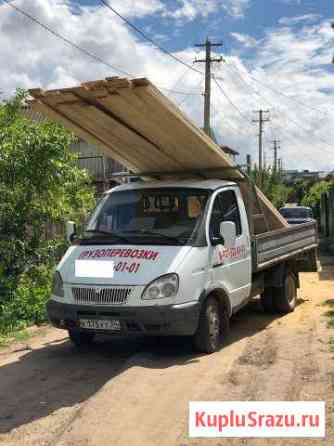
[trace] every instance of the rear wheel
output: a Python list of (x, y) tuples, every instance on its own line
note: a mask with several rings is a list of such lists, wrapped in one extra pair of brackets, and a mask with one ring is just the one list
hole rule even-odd
[(221, 344), (222, 339), (222, 335), (228, 331), (229, 320), (227, 312), (221, 310), (219, 303), (215, 298), (212, 297), (207, 299), (202, 308), (199, 320), (199, 324), (193, 339), (194, 346), (197, 351), (204, 353), (212, 353), (218, 350)]
[(95, 333), (91, 332), (86, 332), (73, 329), (69, 329), (68, 332), (70, 340), (72, 341), (75, 346), (80, 347), (86, 346), (91, 344), (92, 343), (95, 336)]
[(297, 288), (296, 279), (295, 275), (291, 272), (287, 272), (282, 286), (274, 289), (274, 303), (277, 313), (285, 314), (294, 311), (297, 301)]
[(265, 289), (261, 295), (261, 303), (263, 308), (266, 313), (268, 313), (272, 314), (276, 312), (276, 309), (274, 305), (274, 288), (272, 287), (267, 287), (269, 288), (265, 288)]

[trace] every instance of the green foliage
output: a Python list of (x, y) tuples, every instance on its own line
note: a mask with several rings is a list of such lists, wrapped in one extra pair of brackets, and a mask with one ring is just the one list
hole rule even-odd
[(321, 195), (326, 192), (332, 187), (333, 183), (329, 181), (321, 181), (314, 184), (313, 185), (302, 199), (301, 204), (305, 206), (315, 207), (316, 205), (320, 204)]
[(34, 322), (39, 322), (45, 318), (44, 303), (48, 296), (50, 289), (51, 272), (57, 258), (63, 251), (66, 245), (62, 231), (50, 238), (47, 234), (51, 224), (62, 228), (67, 219), (82, 221), (94, 204), (93, 190), (87, 173), (77, 167), (75, 155), (68, 149), (74, 137), (60, 125), (48, 121), (34, 122), (24, 117), (21, 110), (21, 105), (26, 96), (25, 92), (19, 91), (14, 99), (0, 106), (0, 253), (0, 331)]
[(293, 188), (291, 188), (291, 192), (288, 198), (288, 201), (292, 203), (296, 203), (300, 206), (304, 197), (312, 186), (314, 184), (309, 180), (302, 180), (298, 179), (300, 180), (295, 181)]
[(263, 170), (261, 177), (257, 168), (254, 168), (251, 173), (251, 177), (255, 183), (262, 191), (268, 198), (273, 204), (277, 208), (282, 207), (287, 201), (292, 189), (282, 183), (281, 178), (279, 172), (276, 172), (269, 168)]
[(16, 330), (24, 328), (32, 324), (39, 324), (46, 320), (45, 303), (50, 295), (51, 289), (53, 270), (51, 265), (32, 266), (28, 271), (19, 275), (16, 286), (11, 290), (6, 301), (0, 305), (1, 318), (0, 319), (0, 333), (10, 333)]

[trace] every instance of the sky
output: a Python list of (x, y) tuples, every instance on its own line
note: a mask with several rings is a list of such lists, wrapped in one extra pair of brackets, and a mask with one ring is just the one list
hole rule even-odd
[[(207, 37), (214, 42), (224, 43), (222, 47), (216, 47), (214, 57), (223, 56), (225, 61), (211, 65), (217, 81), (212, 83), (212, 104), (211, 111), (212, 125), (220, 143), (228, 145), (241, 153), (237, 161), (242, 165), (248, 152), (257, 161), (258, 125), (252, 121), (258, 117), (255, 111), (261, 108), (268, 111), (269, 122), (265, 123), (264, 140), (264, 152), (267, 165), (273, 162), (273, 139), (280, 139), (279, 155), (285, 169), (334, 170), (334, 67), (331, 63), (334, 53), (334, 32), (330, 25), (334, 18), (334, 0), (109, 0), (110, 5), (171, 53), (192, 66), (194, 59), (203, 58), (203, 51), (194, 45), (204, 42)], [(17, 88), (42, 88), (47, 89), (73, 86), (85, 81), (100, 79), (126, 72), (133, 77), (147, 77), (172, 100), (199, 126), (203, 126), (203, 101), (204, 75), (191, 70), (160, 51), (127, 26), (124, 22), (98, 0), (13, 0), (11, 4), (16, 5), (55, 31), (96, 56), (105, 63), (99, 62), (72, 47), (0, 0), (0, 89), (5, 99), (13, 94)], [(193, 67), (203, 72), (204, 66), (196, 62)]]

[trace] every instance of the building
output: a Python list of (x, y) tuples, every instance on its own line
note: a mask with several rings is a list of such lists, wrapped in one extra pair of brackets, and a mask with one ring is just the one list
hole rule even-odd
[(224, 152), (232, 161), (236, 162), (236, 157), (240, 155), (240, 153), (229, 147), (224, 145), (219, 146), (221, 147), (221, 148)]
[(101, 193), (116, 184), (116, 181), (113, 179), (112, 174), (118, 172), (122, 172), (126, 170), (120, 163), (102, 153), (94, 146), (80, 139), (78, 139), (71, 147), (71, 151), (72, 151), (78, 154), (78, 165), (79, 167), (87, 170), (92, 177), (98, 193)]
[[(79, 138), (77, 138), (75, 142), (71, 145), (70, 150), (78, 155), (78, 159), (77, 162), (79, 167), (88, 171), (92, 178), (98, 194), (118, 183), (112, 177), (113, 173), (124, 171), (126, 170), (120, 163), (105, 155), (94, 146)], [(35, 121), (40, 122), (46, 118), (41, 114), (33, 111), (30, 107), (25, 107), (24, 112), (26, 117)]]
[(301, 171), (295, 170), (284, 170), (282, 173), (282, 178), (284, 183), (288, 185), (292, 185), (297, 181), (310, 181), (314, 182), (319, 181), (324, 179), (328, 176), (328, 172), (314, 171), (305, 170)]

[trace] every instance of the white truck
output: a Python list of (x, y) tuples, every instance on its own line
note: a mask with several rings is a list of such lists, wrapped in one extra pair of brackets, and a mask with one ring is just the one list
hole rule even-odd
[(250, 215), (237, 182), (215, 179), (187, 179), (168, 181), (132, 182), (118, 186), (105, 193), (90, 218), (81, 237), (76, 236), (74, 224), (69, 224), (68, 235), (72, 244), (60, 262), (55, 273), (52, 295), (47, 305), (48, 316), (53, 326), (68, 330), (71, 340), (77, 345), (90, 344), (96, 334), (136, 335), (140, 334), (159, 336), (177, 335), (193, 337), (194, 345), (198, 351), (211, 353), (217, 350), (228, 331), (230, 317), (254, 297), (260, 295), (265, 311), (283, 313), (292, 312), (296, 305), (296, 291), (299, 286), (298, 272), (315, 270), (318, 240), (316, 224), (312, 222), (252, 236)]

